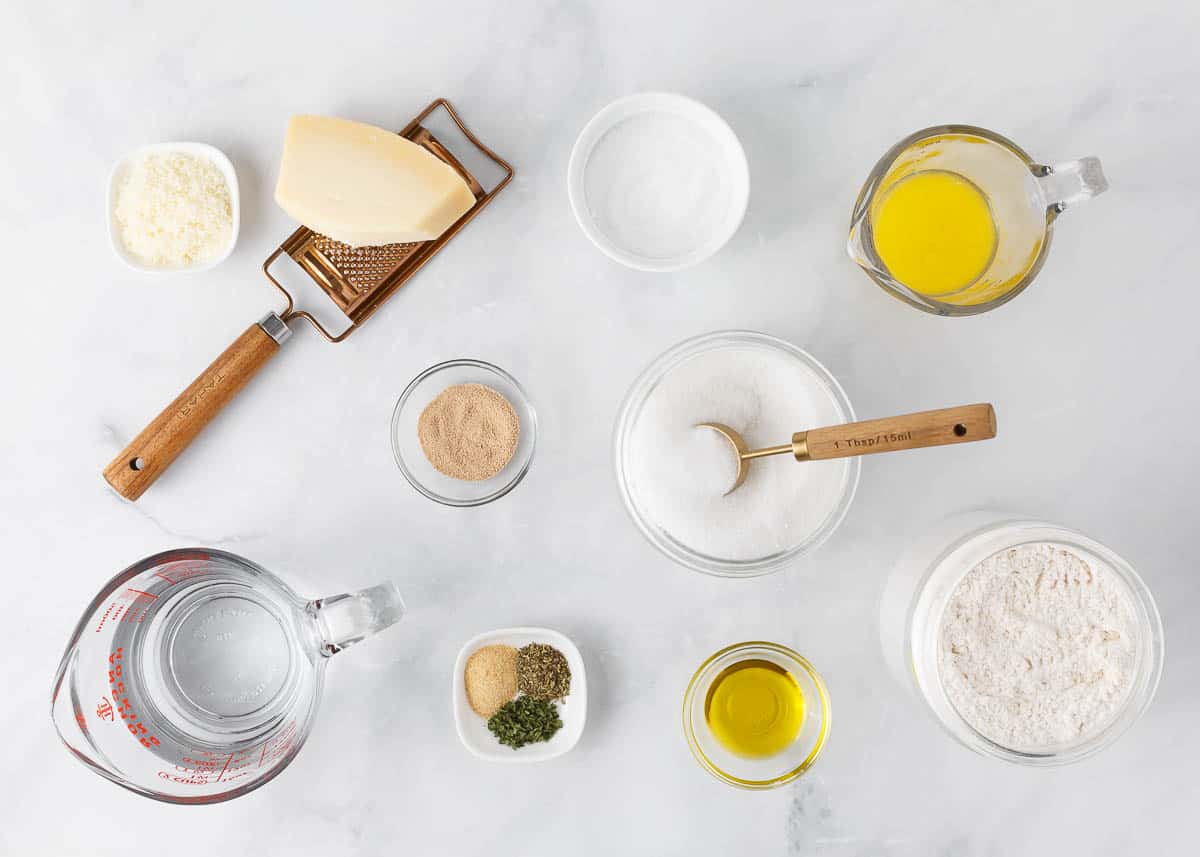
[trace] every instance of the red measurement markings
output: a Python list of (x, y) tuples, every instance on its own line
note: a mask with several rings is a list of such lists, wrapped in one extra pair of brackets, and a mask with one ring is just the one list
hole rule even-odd
[(263, 749), (259, 764), (260, 769), (273, 765), (288, 754), (294, 746), (297, 738), (297, 730), (295, 721), (290, 721), (283, 728), (278, 735), (263, 745)]
[(123, 679), (123, 647), (119, 647), (110, 654), (108, 676), (113, 698), (113, 705), (131, 734), (145, 747), (160, 746), (159, 740), (147, 730), (125, 694), (125, 685)]
[(127, 605), (114, 602), (109, 605), (96, 629), (97, 634), (102, 630), (108, 620), (119, 623), (126, 609)]
[[(202, 569), (198, 569), (184, 565), (170, 566), (170, 575), (164, 570), (155, 571), (154, 575), (172, 585), (176, 584), (188, 578), (200, 575), (206, 572)], [(200, 557), (204, 560), (208, 557)]]
[(117, 606), (115, 603), (110, 603), (101, 618), (95, 630), (98, 634), (102, 629), (112, 613)]
[(189, 751), (190, 755), (183, 756), (175, 766), (173, 771), (160, 771), (158, 777), (180, 784), (202, 786), (211, 786), (219, 783), (227, 785), (232, 782), (249, 776), (253, 772), (245, 769), (253, 765), (256, 748), (252, 747), (243, 750), (226, 753), (215, 753), (211, 751), (193, 748)]
[(131, 608), (125, 612), (124, 616), (120, 620), (121, 623), (136, 624), (141, 624), (145, 619), (148, 614), (149, 610), (142, 610), (139, 612)]
[(234, 757), (234, 753), (230, 753), (224, 764), (221, 771), (218, 775), (216, 781), (220, 782), (225, 773)]
[(158, 595), (128, 586), (110, 603), (102, 615), (95, 629), (96, 634), (101, 632), (109, 621), (141, 624), (146, 615), (146, 608), (141, 608), (141, 612), (135, 612), (139, 609), (135, 606), (137, 602), (148, 600), (152, 602), (158, 600)]

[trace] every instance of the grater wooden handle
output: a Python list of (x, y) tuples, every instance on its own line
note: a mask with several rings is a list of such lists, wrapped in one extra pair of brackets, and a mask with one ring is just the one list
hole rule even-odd
[(793, 436), (793, 449), (798, 459), (816, 460), (848, 457), (976, 441), (994, 438), (996, 434), (996, 419), (992, 404), (983, 403), (941, 409), (810, 430)]
[(274, 355), (290, 333), (285, 324), (273, 313), (253, 325), (242, 334), (139, 434), (103, 471), (104, 479), (127, 500), (137, 500), (216, 415)]

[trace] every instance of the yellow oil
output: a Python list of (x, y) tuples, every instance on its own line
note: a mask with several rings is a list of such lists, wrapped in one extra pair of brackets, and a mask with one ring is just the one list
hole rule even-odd
[(986, 271), (996, 251), (997, 229), (987, 197), (971, 182), (957, 173), (941, 170), (920, 170), (901, 178), (883, 193), (872, 206), (871, 226), (875, 251), (893, 278), (916, 292), (932, 297), (946, 296), (967, 288)]
[(707, 693), (704, 712), (706, 721), (714, 737), (730, 752), (747, 758), (765, 758), (776, 754), (790, 746), (798, 735), (805, 717), (805, 706), (803, 693), (795, 678), (784, 668), (767, 660), (749, 659), (728, 667), (715, 678)]

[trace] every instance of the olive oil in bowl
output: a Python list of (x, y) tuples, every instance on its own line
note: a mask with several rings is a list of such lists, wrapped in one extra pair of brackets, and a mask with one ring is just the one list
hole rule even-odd
[(746, 758), (768, 758), (786, 749), (797, 739), (804, 721), (805, 707), (803, 691), (794, 676), (782, 666), (767, 660), (749, 659), (733, 664), (722, 671), (713, 681), (706, 696), (704, 711), (705, 719), (714, 737), (730, 752)]
[(755, 790), (776, 788), (796, 779), (812, 766), (828, 739), (831, 713), (828, 690), (819, 674), (809, 661), (788, 647), (764, 640), (732, 644), (714, 653), (699, 666), (688, 685), (683, 702), (683, 733), (697, 762), (712, 775), (732, 786)]

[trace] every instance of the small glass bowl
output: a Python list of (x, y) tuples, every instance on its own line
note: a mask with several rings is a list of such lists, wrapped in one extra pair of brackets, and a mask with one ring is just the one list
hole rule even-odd
[[(391, 422), (391, 438), (394, 455), (400, 471), (414, 488), (429, 499), (448, 506), (467, 507), (482, 505), (504, 496), (518, 484), (530, 468), (536, 444), (537, 430), (536, 413), (524, 390), (512, 376), (498, 367), (483, 361), (471, 359), (458, 359), (437, 364), (425, 370), (410, 382), (398, 399)], [(417, 428), (420, 415), (429, 403), (447, 387), (476, 382), (496, 390), (511, 404), (520, 422), (518, 445), (511, 460), (496, 476), (480, 481), (459, 480), (440, 473), (429, 462), (420, 445)]]
[[(831, 722), (830, 698), (825, 683), (812, 664), (794, 650), (775, 643), (755, 641), (731, 645), (713, 654), (697, 669), (686, 690), (683, 705), (683, 728), (689, 747), (697, 761), (710, 773), (730, 785), (751, 790), (763, 790), (778, 787), (796, 779), (813, 765), (827, 741)], [(766, 660), (786, 669), (799, 683), (805, 703), (805, 717), (798, 735), (793, 744), (779, 753), (764, 759), (745, 758), (732, 753), (719, 743), (710, 730), (705, 717), (705, 707), (712, 681), (729, 667), (745, 660)]]
[(757, 348), (780, 352), (808, 368), (825, 388), (843, 424), (855, 421), (854, 411), (845, 392), (829, 370), (807, 352), (783, 340), (754, 331), (726, 330), (700, 335), (683, 341), (656, 358), (635, 381), (621, 406), (617, 421), (614, 441), (615, 463), (618, 486), (627, 511), (642, 534), (662, 553), (683, 566), (711, 575), (729, 577), (752, 577), (777, 571), (799, 556), (815, 550), (831, 535), (847, 514), (855, 493), (860, 473), (860, 459), (855, 457), (844, 459), (846, 470), (841, 497), (824, 522), (801, 541), (786, 550), (748, 560), (736, 560), (708, 555), (694, 549), (675, 538), (644, 514), (638, 505), (629, 472), (631, 453), (628, 447), (633, 430), (650, 395), (669, 372), (690, 358), (710, 350), (733, 348)]
[[(903, 658), (907, 663), (911, 684), (944, 730), (961, 744), (983, 755), (1022, 765), (1045, 767), (1072, 763), (1090, 757), (1112, 744), (1147, 711), (1161, 678), (1164, 656), (1164, 638), (1161, 617), (1148, 587), (1129, 564), (1109, 548), (1074, 530), (1044, 522), (981, 512), (949, 518), (922, 541), (926, 546), (940, 541), (942, 548), (908, 553), (893, 577), (915, 582), (915, 590), (902, 586), (913, 594), (904, 622)], [(1133, 681), (1122, 708), (1102, 728), (1075, 741), (1058, 746), (1028, 750), (1010, 748), (988, 738), (968, 723), (953, 705), (942, 683), (938, 660), (940, 630), (944, 611), (962, 577), (984, 560), (1000, 551), (1031, 543), (1050, 543), (1064, 548), (1093, 565), (1109, 568), (1124, 590), (1138, 622), (1138, 654)], [(945, 531), (959, 521), (975, 523), (975, 528), (952, 540), (942, 541)]]

